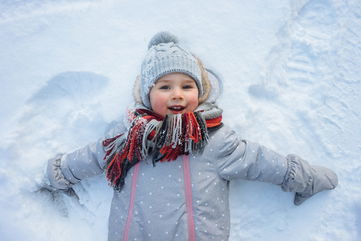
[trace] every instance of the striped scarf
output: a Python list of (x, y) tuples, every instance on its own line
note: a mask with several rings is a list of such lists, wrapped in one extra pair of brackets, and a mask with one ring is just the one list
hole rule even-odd
[(222, 117), (222, 110), (209, 102), (200, 106), (196, 111), (182, 114), (170, 115), (163, 117), (146, 108), (139, 108), (130, 114), (130, 118), (131, 124), (127, 132), (105, 140), (102, 142), (106, 153), (103, 159), (107, 162), (106, 174), (109, 184), (119, 191), (124, 184), (124, 180), (130, 168), (140, 161), (150, 157), (154, 166), (156, 162), (172, 161), (181, 155), (185, 155), (202, 152), (208, 141), (208, 129), (221, 125)]

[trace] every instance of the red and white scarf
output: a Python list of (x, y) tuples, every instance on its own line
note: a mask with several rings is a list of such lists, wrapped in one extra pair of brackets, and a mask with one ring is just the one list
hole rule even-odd
[(102, 142), (106, 152), (104, 159), (107, 163), (106, 176), (111, 186), (118, 190), (121, 189), (124, 183), (124, 179), (129, 169), (141, 160), (151, 157), (154, 166), (156, 162), (172, 161), (181, 155), (186, 155), (196, 152), (201, 152), (208, 141), (208, 129), (216, 127), (221, 125), (222, 117), (222, 110), (209, 102), (198, 107), (196, 111), (182, 114), (170, 115), (163, 117), (146, 108), (139, 108), (130, 114), (130, 118), (131, 124), (127, 132), (105, 140)]

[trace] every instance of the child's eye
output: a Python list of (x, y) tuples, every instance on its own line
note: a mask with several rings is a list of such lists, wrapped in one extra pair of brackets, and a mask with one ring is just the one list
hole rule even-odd
[(166, 90), (170, 89), (170, 86), (166, 85), (163, 85), (159, 87), (159, 89)]
[(184, 88), (182, 89), (191, 89), (195, 87), (192, 85), (186, 85), (182, 87)]

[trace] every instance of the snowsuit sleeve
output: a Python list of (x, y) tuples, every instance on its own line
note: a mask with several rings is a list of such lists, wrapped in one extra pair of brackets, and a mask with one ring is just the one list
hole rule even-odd
[[(48, 161), (47, 172), (47, 177), (50, 184), (53, 188), (58, 189), (66, 189), (86, 178), (101, 174), (106, 167), (106, 161), (104, 160), (105, 152), (103, 145), (103, 139), (101, 139), (96, 142), (90, 144), (73, 152), (60, 156), (58, 156)], [(113, 133), (115, 135), (124, 132), (124, 128), (117, 126)]]
[(271, 183), (279, 185), (283, 183), (287, 170), (287, 158), (259, 144), (241, 139), (237, 136), (235, 132), (226, 127), (223, 127), (215, 133), (213, 138), (217, 138), (217, 150), (218, 156), (217, 160), (218, 166), (218, 172), (221, 177), (227, 180), (231, 180), (237, 178), (249, 180), (254, 180)]
[(69, 182), (73, 184), (77, 183), (82, 179), (97, 175), (102, 173), (104, 169), (106, 164), (103, 159), (105, 154), (103, 149), (102, 140), (97, 142), (93, 143), (86, 146), (71, 153), (67, 154), (61, 159), (61, 163), (60, 168), (64, 176)]

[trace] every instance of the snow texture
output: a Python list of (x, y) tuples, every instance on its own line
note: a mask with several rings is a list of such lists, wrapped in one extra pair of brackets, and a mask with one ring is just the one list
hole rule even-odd
[(278, 0), (232, 1), (170, 1), (58, 0), (1, 0), (0, 5), (0, 74), (1, 82), (0, 127), (0, 236), (2, 241), (28, 240), (37, 241), (93, 241), (107, 240), (107, 220), (112, 193), (103, 176), (91, 178), (74, 187), (80, 200), (61, 194), (54, 202), (48, 193), (36, 193), (37, 183), (41, 182), (46, 161), (58, 153), (71, 151), (103, 136), (109, 127), (124, 113), (132, 98), (132, 86), (151, 37), (158, 31), (167, 30), (178, 36), (180, 40), (223, 78), (223, 94), (219, 103), (224, 110), (224, 121), (235, 129), (243, 138), (258, 142), (283, 154), (296, 153), (312, 163), (326, 166), (336, 171), (339, 177), (339, 185), (335, 190), (318, 194), (298, 207), (293, 205), (293, 193), (283, 193), (280, 188), (274, 185), (239, 180), (231, 183), (231, 241), (242, 240), (252, 241), (275, 240), (355, 241), (361, 238), (361, 76), (361, 2), (357, 0), (304, 0), (282, 1)]

